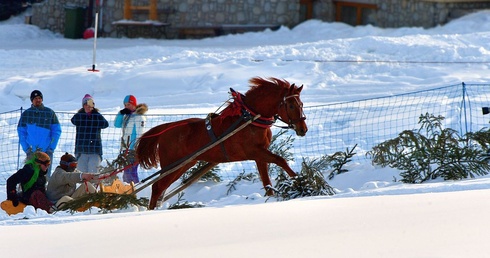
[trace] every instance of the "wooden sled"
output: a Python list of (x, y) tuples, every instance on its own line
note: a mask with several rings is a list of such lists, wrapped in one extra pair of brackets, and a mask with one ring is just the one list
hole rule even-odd
[(16, 208), (13, 204), (11, 200), (6, 200), (2, 202), (1, 202), (0, 206), (8, 215), (12, 215), (20, 213), (24, 211), (24, 209), (27, 205), (21, 202), (20, 201), (18, 205)]
[(100, 191), (104, 193), (108, 193), (125, 194), (132, 194), (134, 191), (134, 184), (132, 181), (131, 184), (127, 184), (121, 181), (117, 178), (116, 178), (111, 185), (105, 185), (101, 183), (100, 186)]

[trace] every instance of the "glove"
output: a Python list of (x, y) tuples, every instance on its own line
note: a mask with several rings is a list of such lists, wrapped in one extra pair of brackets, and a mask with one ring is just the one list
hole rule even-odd
[(32, 151), (32, 147), (29, 147), (26, 152), (26, 156), (27, 156), (29, 160), (29, 157), (31, 157), (33, 153)]
[(124, 115), (133, 113), (127, 108), (125, 108), (121, 110), (120, 113)]
[(12, 191), (7, 194), (7, 199), (12, 201), (12, 202), (15, 208), (16, 207), (19, 205), (19, 202), (17, 194), (15, 190)]

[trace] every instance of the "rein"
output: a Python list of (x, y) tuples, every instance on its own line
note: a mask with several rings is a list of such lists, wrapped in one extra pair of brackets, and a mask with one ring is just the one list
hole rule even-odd
[(149, 138), (158, 136), (171, 129), (175, 127), (181, 126), (182, 125), (187, 123), (181, 122), (167, 128), (166, 129), (154, 134), (150, 135), (146, 135), (139, 137), (142, 138)]

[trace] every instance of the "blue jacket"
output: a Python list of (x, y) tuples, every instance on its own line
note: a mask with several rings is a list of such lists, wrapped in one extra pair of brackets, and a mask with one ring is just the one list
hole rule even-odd
[(54, 151), (58, 143), (62, 130), (58, 119), (54, 111), (42, 105), (39, 107), (32, 106), (23, 112), (20, 118), (17, 129), (20, 143), (25, 153), (27, 153), (30, 148), (33, 152), (39, 149), (45, 152)]
[(72, 118), (71, 121), (76, 127), (75, 155), (77, 156), (81, 154), (98, 154), (102, 156), (103, 153), (102, 148), (101, 129), (105, 129), (109, 126), (108, 121), (95, 109), (88, 115), (82, 107)]

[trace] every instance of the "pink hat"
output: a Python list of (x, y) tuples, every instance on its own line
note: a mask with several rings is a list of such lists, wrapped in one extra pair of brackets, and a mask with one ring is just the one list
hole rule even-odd
[(86, 104), (91, 107), (94, 107), (94, 103), (95, 104), (91, 95), (87, 94), (86, 94), (82, 100), (82, 106)]
[(129, 103), (134, 105), (135, 106), (137, 105), (137, 101), (135, 97), (132, 95), (127, 95), (124, 99), (123, 104)]

